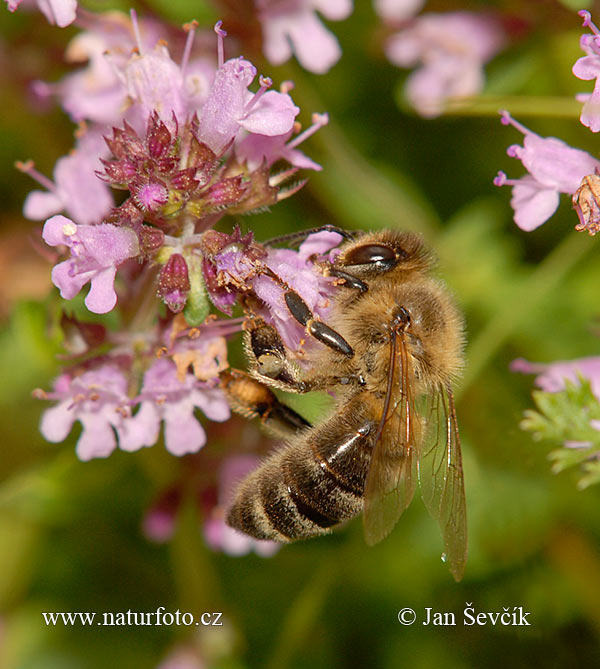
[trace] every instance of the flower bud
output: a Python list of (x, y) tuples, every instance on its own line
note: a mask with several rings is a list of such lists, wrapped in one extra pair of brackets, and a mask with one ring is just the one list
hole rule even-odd
[(164, 232), (157, 228), (147, 225), (141, 225), (137, 231), (140, 248), (142, 254), (147, 255), (152, 253), (160, 248), (164, 243)]
[(159, 280), (158, 294), (162, 297), (169, 309), (175, 313), (180, 312), (185, 306), (190, 288), (190, 284), (187, 264), (185, 259), (180, 253), (175, 253), (170, 256), (168, 261), (164, 266), (160, 273)]

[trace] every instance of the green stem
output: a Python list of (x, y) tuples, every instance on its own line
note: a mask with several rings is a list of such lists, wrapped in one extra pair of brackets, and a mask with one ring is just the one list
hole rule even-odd
[(581, 113), (582, 105), (573, 98), (554, 96), (520, 96), (500, 95), (498, 96), (484, 96), (451, 100), (447, 104), (444, 111), (444, 115), (467, 116), (493, 116), (498, 115), (499, 110), (504, 109), (509, 110), (512, 115), (522, 118), (529, 116), (539, 118), (558, 118), (577, 119)]
[(518, 288), (511, 299), (507, 299), (502, 310), (495, 315), (478, 334), (467, 349), (467, 367), (457, 397), (468, 388), (492, 359), (508, 338), (528, 316), (536, 305), (544, 301), (549, 294), (562, 282), (565, 277), (593, 247), (588, 237), (579, 233), (571, 233), (558, 245)]

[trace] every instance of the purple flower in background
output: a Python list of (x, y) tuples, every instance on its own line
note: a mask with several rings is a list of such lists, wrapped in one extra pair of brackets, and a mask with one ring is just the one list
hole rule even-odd
[[(61, 27), (65, 27), (69, 25), (75, 20), (76, 16), (77, 4), (76, 0), (37, 0), (38, 7), (45, 16), (50, 24)], [(7, 0), (8, 10), (14, 12), (21, 4), (22, 0)]]
[(580, 119), (582, 124), (588, 127), (594, 132), (600, 131), (600, 32), (591, 19), (591, 14), (587, 11), (583, 10), (578, 13), (584, 19), (583, 26), (590, 28), (592, 34), (581, 35), (580, 45), (586, 56), (579, 58), (572, 68), (573, 74), (578, 78), (584, 80), (595, 80), (593, 94), (583, 94), (576, 97), (584, 103)]
[(115, 432), (121, 437), (123, 433), (123, 427), (130, 413), (127, 391), (127, 378), (116, 365), (108, 364), (85, 373), (75, 377), (65, 373), (56, 379), (53, 392), (40, 395), (45, 399), (58, 399), (60, 404), (43, 412), (40, 427), (41, 434), (52, 443), (63, 441), (69, 434), (75, 421), (81, 421), (83, 430), (76, 446), (77, 457), (85, 461), (98, 457), (106, 457), (113, 452), (117, 444)]
[(409, 101), (420, 114), (426, 117), (433, 117), (443, 113), (447, 100), (455, 98), (463, 98), (475, 95), (482, 90), (484, 83), (483, 65), (503, 47), (505, 40), (504, 33), (498, 22), (491, 17), (467, 12), (455, 12), (442, 14), (427, 14), (419, 16), (406, 28), (392, 36), (386, 44), (386, 55), (393, 64), (406, 68), (422, 65), (407, 78), (406, 94)]
[(325, 28), (317, 16), (316, 11), (320, 11), (327, 20), (338, 21), (346, 18), (352, 13), (352, 0), (254, 0), (263, 31), (263, 50), (268, 60), (275, 65), (280, 65), (289, 59), (294, 51), (299, 62), (305, 69), (318, 74), (326, 73), (340, 58), (341, 50), (335, 36)]
[(165, 423), (165, 446), (170, 453), (178, 456), (199, 451), (206, 441), (206, 435), (201, 425), (194, 415), (195, 408), (200, 408), (210, 420), (221, 422), (227, 420), (230, 416), (229, 406), (221, 390), (201, 385), (193, 375), (187, 372), (181, 381), (174, 361), (165, 357), (155, 361), (145, 374), (139, 399), (141, 403), (139, 410), (127, 423), (127, 429), (120, 441), (122, 450), (131, 451), (155, 444), (158, 439), (161, 421)]
[(548, 364), (538, 363), (532, 363), (524, 359), (517, 359), (512, 362), (510, 367), (511, 371), (529, 374), (537, 374), (535, 381), (536, 385), (546, 392), (560, 392), (566, 388), (565, 381), (579, 384), (579, 377), (583, 377), (589, 380), (592, 391), (600, 402), (600, 357), (588, 357), (567, 361), (556, 361)]
[(174, 533), (176, 517), (178, 511), (182, 500), (182, 488), (179, 486), (174, 486), (164, 491), (148, 510), (145, 515), (142, 522), (142, 530), (147, 538), (156, 543), (164, 543), (170, 540)]
[(88, 131), (79, 138), (76, 148), (71, 153), (57, 161), (54, 171), (54, 183), (35, 171), (30, 164), (19, 164), (20, 169), (29, 174), (47, 188), (47, 192), (41, 191), (33, 191), (27, 196), (24, 206), (24, 216), (33, 220), (42, 220), (63, 211), (72, 218), (84, 224), (99, 222), (110, 210), (114, 204), (109, 188), (94, 173), (102, 167), (101, 158), (108, 156), (109, 151), (100, 133)]
[(505, 110), (502, 114), (502, 123), (511, 125), (524, 134), (523, 146), (513, 145), (507, 149), (508, 156), (519, 158), (529, 173), (517, 180), (508, 179), (504, 173), (500, 172), (493, 182), (498, 186), (509, 185), (513, 187), (511, 204), (515, 212), (514, 219), (517, 225), (523, 230), (530, 231), (540, 226), (553, 215), (559, 203), (559, 193), (567, 193), (573, 195), (578, 189), (583, 178), (600, 168), (600, 162), (588, 153), (570, 147), (562, 141), (553, 137), (545, 138), (541, 137), (515, 121)]
[(88, 309), (96, 313), (105, 313), (112, 310), (116, 303), (117, 298), (114, 288), (114, 281), (118, 265), (129, 258), (136, 257), (139, 253), (138, 237), (131, 229), (110, 224), (91, 225), (77, 225), (65, 216), (57, 215), (47, 220), (42, 233), (45, 242), (51, 246), (65, 245), (71, 249), (71, 258), (55, 266), (52, 272), (52, 281), (60, 290), (63, 299), (72, 299), (86, 283), (91, 282), (91, 288), (85, 300)]
[(260, 458), (251, 455), (229, 457), (221, 466), (219, 477), (218, 498), (217, 505), (213, 508), (204, 524), (203, 530), (206, 541), (212, 549), (224, 552), (232, 556), (242, 556), (253, 550), (262, 557), (270, 557), (281, 547), (277, 542), (258, 540), (252, 538), (235, 530), (227, 525), (224, 520), (227, 508), (231, 504), (234, 490), (243, 478), (260, 464)]

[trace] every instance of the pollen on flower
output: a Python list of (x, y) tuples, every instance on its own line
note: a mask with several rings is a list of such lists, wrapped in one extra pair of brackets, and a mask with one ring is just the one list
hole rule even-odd
[(76, 234), (77, 232), (77, 227), (74, 223), (70, 222), (63, 226), (62, 231), (65, 236), (72, 236)]

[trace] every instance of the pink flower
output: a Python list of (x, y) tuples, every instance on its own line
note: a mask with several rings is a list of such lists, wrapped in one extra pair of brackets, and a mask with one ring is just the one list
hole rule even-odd
[(27, 196), (24, 206), (24, 216), (33, 220), (42, 220), (57, 213), (64, 211), (72, 218), (84, 224), (99, 222), (110, 210), (114, 204), (109, 188), (95, 174), (102, 166), (100, 159), (108, 155), (108, 149), (100, 133), (96, 132), (87, 132), (79, 138), (75, 151), (57, 161), (54, 171), (54, 183), (35, 171), (30, 164), (21, 164), (20, 168), (41, 183), (48, 191), (33, 191)]
[(579, 100), (584, 102), (580, 119), (582, 124), (588, 127), (594, 132), (600, 131), (600, 33), (595, 25), (591, 20), (591, 14), (587, 11), (583, 10), (578, 13), (584, 18), (583, 26), (591, 28), (592, 34), (584, 34), (580, 39), (580, 45), (586, 56), (579, 58), (572, 68), (573, 74), (578, 78), (584, 80), (595, 80), (593, 93), (578, 96)]
[(316, 15), (316, 11), (320, 12), (329, 20), (342, 20), (348, 17), (352, 11), (352, 0), (263, 0), (254, 0), (263, 29), (263, 50), (268, 60), (275, 65), (282, 64), (290, 58), (293, 51), (301, 65), (307, 70), (319, 74), (327, 72), (340, 58), (341, 51), (336, 37), (325, 28)]
[(110, 224), (90, 225), (77, 225), (65, 216), (57, 215), (47, 220), (43, 229), (43, 238), (49, 246), (65, 245), (71, 249), (71, 258), (55, 266), (52, 272), (52, 281), (60, 290), (63, 299), (72, 299), (86, 283), (91, 282), (91, 288), (85, 300), (88, 309), (96, 313), (105, 313), (112, 310), (116, 303), (117, 298), (114, 288), (114, 283), (117, 267), (122, 262), (139, 254), (139, 245), (137, 236), (131, 229)]
[(559, 392), (565, 389), (567, 380), (578, 385), (580, 376), (590, 380), (591, 390), (600, 402), (600, 357), (588, 357), (569, 361), (556, 361), (548, 364), (538, 363), (532, 363), (524, 359), (517, 359), (512, 362), (510, 367), (511, 371), (529, 374), (533, 373), (538, 375), (535, 380), (536, 385), (546, 392)]
[(552, 216), (559, 204), (559, 193), (574, 194), (578, 189), (584, 177), (595, 172), (600, 166), (600, 162), (586, 152), (572, 148), (560, 140), (552, 137), (546, 138), (541, 137), (515, 121), (504, 111), (502, 115), (502, 124), (511, 124), (524, 135), (523, 146), (513, 145), (506, 150), (509, 156), (520, 159), (530, 173), (517, 180), (508, 179), (504, 173), (500, 172), (493, 182), (498, 186), (507, 185), (513, 186), (513, 193), (511, 203), (515, 211), (514, 220), (521, 229), (528, 231), (536, 229)]
[(44, 395), (45, 399), (58, 399), (60, 404), (43, 412), (40, 427), (41, 433), (47, 440), (54, 443), (62, 441), (68, 436), (75, 421), (81, 421), (83, 430), (76, 446), (77, 456), (84, 461), (99, 457), (106, 457), (112, 453), (117, 444), (115, 432), (121, 437), (124, 424), (129, 414), (129, 399), (126, 394), (127, 382), (125, 375), (115, 366), (109, 364), (72, 378), (69, 374), (62, 374), (55, 382), (53, 392)]
[(178, 376), (177, 368), (174, 362), (165, 357), (155, 361), (145, 374), (142, 388), (139, 398), (141, 402), (139, 410), (127, 423), (127, 429), (120, 441), (122, 450), (131, 451), (156, 444), (159, 436), (161, 420), (165, 423), (165, 446), (170, 453), (178, 456), (199, 451), (206, 441), (206, 434), (194, 414), (195, 408), (200, 408), (210, 420), (221, 422), (231, 417), (229, 407), (221, 389), (202, 386), (191, 373), (186, 373), (182, 381)]
[(222, 551), (232, 556), (242, 556), (253, 550), (262, 557), (269, 557), (279, 550), (280, 546), (277, 542), (257, 540), (235, 530), (227, 525), (224, 520), (226, 510), (231, 503), (236, 486), (246, 475), (260, 464), (260, 458), (250, 455), (229, 457), (221, 467), (219, 478), (218, 504), (213, 508), (204, 524), (204, 535), (207, 543), (214, 550)]
[(401, 67), (411, 67), (422, 64), (408, 79), (406, 86), (407, 97), (416, 110), (425, 117), (432, 117), (443, 113), (447, 99), (474, 96), (482, 90), (484, 83), (483, 65), (502, 48), (506, 37), (497, 22), (490, 17), (467, 12), (454, 12), (443, 14), (428, 14), (417, 17), (408, 27), (391, 37), (386, 46), (386, 54), (391, 62)]
[(240, 57), (221, 64), (216, 73), (213, 86), (199, 116), (198, 129), (199, 139), (204, 142), (217, 154), (224, 150), (242, 128), (251, 133), (270, 136), (282, 135), (292, 130), (295, 117), (300, 111), (293, 103), (289, 95), (267, 90), (271, 80), (261, 78), (261, 89), (254, 95), (247, 89), (256, 75), (256, 70), (252, 64)]
[[(65, 27), (69, 25), (75, 20), (76, 16), (77, 4), (76, 0), (37, 0), (38, 7), (45, 16), (50, 24), (61, 27)], [(8, 10), (14, 12), (18, 8), (22, 0), (7, 0)]]

